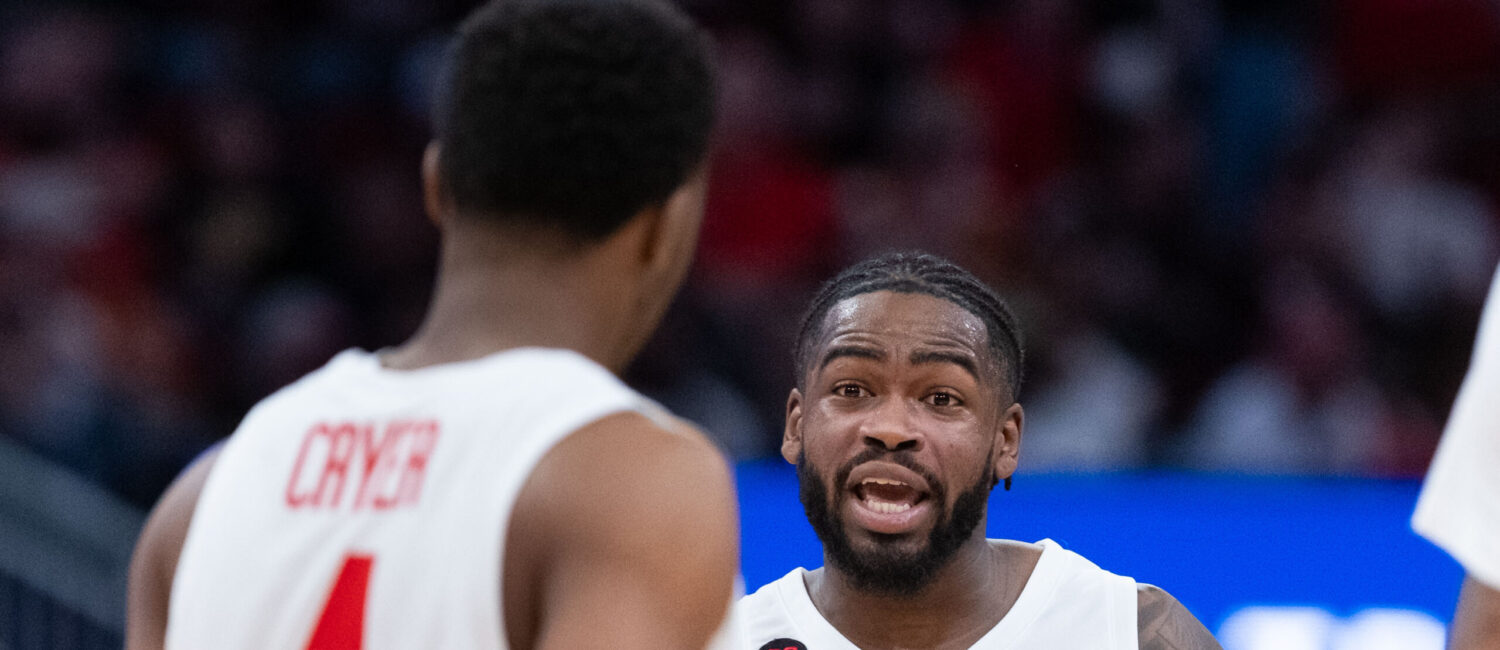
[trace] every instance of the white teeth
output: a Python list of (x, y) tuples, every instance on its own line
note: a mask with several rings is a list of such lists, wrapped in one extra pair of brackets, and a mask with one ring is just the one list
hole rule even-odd
[[(870, 496), (866, 496), (863, 500), (863, 504), (870, 510), (883, 514), (892, 514), (904, 512), (912, 508), (912, 504), (901, 502), (891, 502)], [(885, 485), (909, 487), (907, 483), (898, 480), (872, 477), (861, 480), (861, 485)]]
[(893, 503), (866, 499), (864, 502), (867, 507), (872, 510), (879, 513), (890, 514), (903, 512), (912, 508), (911, 504), (903, 503)]

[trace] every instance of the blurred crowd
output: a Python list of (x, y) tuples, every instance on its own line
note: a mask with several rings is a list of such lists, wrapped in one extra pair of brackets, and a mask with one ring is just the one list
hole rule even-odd
[[(703, 243), (688, 287), (627, 379), (678, 412), (703, 424), (738, 458), (774, 454), (779, 442), (795, 328), (812, 290), (843, 265), (889, 248), (919, 248), (951, 257), (997, 287), (1021, 317), (1029, 347), (1023, 470), (1097, 470), (1166, 467), (1262, 473), (1415, 476), (1424, 471), (1466, 363), (1482, 300), (1500, 251), (1500, 5), (1482, 0), (1006, 0), (686, 0), (717, 39), (723, 101)], [(0, 4), (0, 432), (146, 506), (184, 463), (230, 431), (248, 406), (346, 347), (394, 346), (415, 329), (430, 290), (437, 232), (422, 216), (417, 173), (446, 37), (470, 3), (417, 0), (102, 0)]]

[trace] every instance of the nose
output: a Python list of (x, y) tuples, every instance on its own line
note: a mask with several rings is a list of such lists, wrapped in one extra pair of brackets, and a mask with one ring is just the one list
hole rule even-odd
[(922, 445), (922, 437), (912, 420), (909, 410), (900, 400), (887, 400), (886, 404), (875, 410), (863, 424), (861, 432), (866, 445), (892, 451), (919, 451)]

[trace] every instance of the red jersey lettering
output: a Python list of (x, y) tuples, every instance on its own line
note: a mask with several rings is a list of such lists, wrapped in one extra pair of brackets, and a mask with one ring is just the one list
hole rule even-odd
[(285, 494), (287, 505), (295, 509), (305, 505), (312, 495), (308, 492), (299, 490), (299, 484), (302, 470), (306, 462), (311, 446), (320, 436), (326, 428), (326, 424), (318, 423), (309, 429), (305, 435), (289, 479)]
[[(290, 508), (334, 509), (338, 508), (386, 510), (416, 504), (419, 499), (427, 467), (439, 436), (440, 426), (436, 420), (393, 420), (388, 422), (321, 422), (311, 427), (305, 435), (291, 470), (285, 492), (285, 501)], [(345, 491), (345, 485), (356, 482), (358, 487)], [(345, 493), (352, 493), (351, 499), (344, 499)]]
[(372, 501), (378, 498), (379, 490), (398, 461), (397, 447), (402, 436), (412, 423), (408, 421), (399, 420), (391, 422), (377, 443), (373, 438), (374, 427), (366, 429), (367, 436), (372, 436), (365, 439), (365, 459), (363, 465), (364, 470), (358, 495), (354, 507), (358, 509), (373, 506)]
[(400, 486), (396, 499), (402, 504), (414, 504), (418, 502), (425, 475), (428, 460), (436, 444), (439, 431), (436, 421), (428, 421), (422, 423), (413, 430), (412, 441), (405, 469), (402, 474)]

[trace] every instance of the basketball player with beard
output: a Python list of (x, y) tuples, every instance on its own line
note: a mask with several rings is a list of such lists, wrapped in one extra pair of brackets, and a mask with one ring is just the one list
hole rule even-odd
[(372, 352), (351, 349), (255, 406), (223, 447), (194, 465), (164, 495), (141, 534), (130, 574), (128, 649), (356, 649), (703, 648), (721, 628), (734, 593), (737, 544), (735, 502), (727, 464), (703, 435), (629, 388), (616, 377), (654, 330), (689, 268), (703, 215), (706, 159), (715, 108), (714, 77), (706, 34), (666, 0), (493, 0), (475, 10), (458, 31), (440, 96), (436, 136), (421, 164), (427, 212), (442, 234), (438, 279), (425, 321), (400, 347)]
[(946, 261), (926, 254), (891, 254), (849, 267), (821, 289), (804, 319), (795, 348), (799, 382), (788, 398), (782, 455), (797, 466), (805, 512), (824, 546), (824, 569), (797, 569), (739, 601), (736, 612), (748, 649), (961, 648), (1211, 649), (1220, 647), (1203, 625), (1166, 591), (1106, 571), (1050, 540), (1032, 543), (984, 538), (988, 493), (1016, 470), (1024, 413), (1017, 399), (1024, 355), (1015, 318), (1004, 304), (974, 276)]

